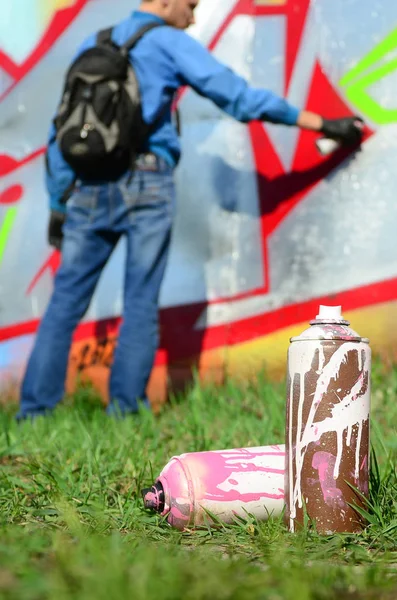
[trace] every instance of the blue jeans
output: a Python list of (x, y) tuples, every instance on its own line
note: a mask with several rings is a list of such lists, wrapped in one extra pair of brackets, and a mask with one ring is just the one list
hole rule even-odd
[(87, 310), (102, 271), (122, 235), (127, 237), (127, 251), (125, 269), (123, 317), (110, 376), (110, 403), (107, 409), (108, 413), (135, 413), (138, 409), (138, 399), (147, 404), (146, 388), (158, 344), (158, 297), (167, 261), (175, 206), (175, 193), (172, 168), (160, 159), (154, 167), (142, 159), (132, 177), (125, 176), (119, 182), (96, 185), (79, 185), (68, 202), (66, 221), (63, 229), (62, 260), (54, 281), (54, 291), (40, 325), (22, 384), (20, 408), (17, 419), (36, 416), (50, 411), (63, 398), (68, 358), (73, 332)]

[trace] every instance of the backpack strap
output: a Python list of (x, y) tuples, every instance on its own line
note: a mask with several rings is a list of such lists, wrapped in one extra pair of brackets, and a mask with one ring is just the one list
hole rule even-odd
[(98, 32), (97, 36), (97, 40), (96, 40), (98, 45), (112, 43), (111, 34), (112, 36), (113, 27), (110, 27), (105, 29)]
[(149, 31), (157, 27), (165, 25), (164, 23), (158, 22), (152, 22), (143, 26), (122, 45), (121, 48), (128, 52), (132, 49), (141, 38)]

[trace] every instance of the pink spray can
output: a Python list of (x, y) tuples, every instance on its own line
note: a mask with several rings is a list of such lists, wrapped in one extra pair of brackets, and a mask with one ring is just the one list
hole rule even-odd
[(152, 487), (142, 491), (145, 507), (153, 510), (164, 516), (170, 525), (180, 530), (212, 523), (209, 512), (224, 523), (232, 523), (236, 517), (247, 518), (250, 513), (260, 520), (281, 515), (284, 507), (284, 480), (285, 446), (271, 446), (213, 451), (182, 454), (172, 458), (164, 468)]
[(300, 336), (292, 338), (288, 353), (287, 399), (286, 422), (285, 517), (291, 531), (304, 522), (304, 510), (320, 533), (328, 534), (336, 532), (356, 532), (362, 529), (364, 521), (352, 505), (363, 506), (368, 492), (370, 384), (371, 354), (368, 339), (360, 337), (342, 317), (340, 306), (320, 306), (319, 315)]

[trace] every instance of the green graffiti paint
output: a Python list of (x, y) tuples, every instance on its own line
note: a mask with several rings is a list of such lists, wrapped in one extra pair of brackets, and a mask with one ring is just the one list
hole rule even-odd
[[(346, 88), (346, 95), (349, 100), (361, 113), (369, 118), (374, 122), (381, 125), (391, 123), (397, 121), (397, 108), (387, 108), (380, 105), (368, 92), (368, 88), (390, 74), (397, 69), (397, 58), (395, 58), (395, 53), (397, 46), (397, 29), (395, 29), (383, 40), (351, 69), (340, 81), (340, 85)], [(388, 57), (392, 52), (394, 55)]]
[(1, 226), (0, 233), (0, 265), (3, 258), (4, 251), (8, 241), (17, 213), (17, 207), (10, 207), (5, 214), (3, 222)]

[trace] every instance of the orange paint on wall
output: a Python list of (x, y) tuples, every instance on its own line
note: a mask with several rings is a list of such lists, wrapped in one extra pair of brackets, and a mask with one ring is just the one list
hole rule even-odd
[[(224, 381), (226, 370), (226, 360), (227, 348), (221, 348), (205, 352), (198, 356), (194, 356), (172, 364), (156, 365), (152, 371), (148, 386), (147, 392), (153, 408), (165, 403), (170, 393), (176, 393), (184, 391), (192, 382), (196, 375), (202, 382), (211, 381), (220, 385)], [(112, 336), (106, 339), (100, 340), (93, 337), (74, 343), (70, 353), (66, 385), (66, 394), (73, 394), (79, 382), (91, 382), (93, 386), (99, 393), (105, 405), (109, 402), (108, 391), (108, 383), (113, 354), (116, 343), (116, 338)]]

